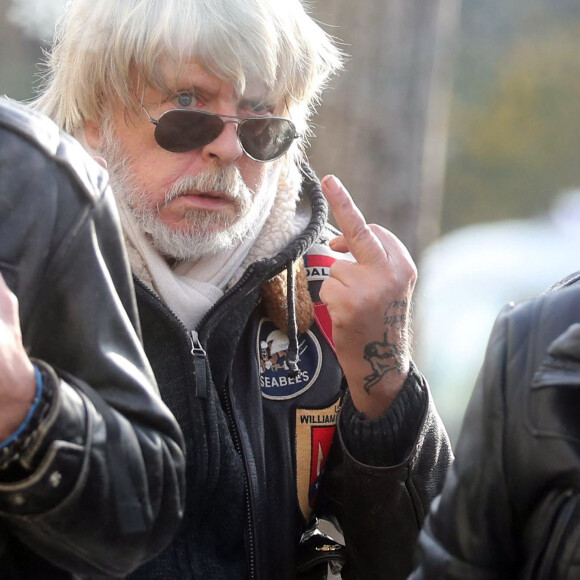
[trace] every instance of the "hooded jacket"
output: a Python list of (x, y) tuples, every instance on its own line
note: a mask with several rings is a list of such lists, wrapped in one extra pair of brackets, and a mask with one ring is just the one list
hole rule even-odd
[(419, 543), (418, 564), (412, 579), (529, 579), (570, 580), (580, 578), (580, 420), (580, 276), (578, 272), (555, 286), (553, 290), (521, 303), (508, 305), (500, 314), (491, 333), (486, 357), (467, 410), (457, 447), (457, 454), (441, 496), (434, 501)]
[[(449, 443), (429, 395), (427, 383), (413, 366), (402, 392), (385, 417), (367, 422), (354, 409), (333, 349), (331, 321), (317, 294), (335, 257), (327, 242), (337, 234), (327, 225), (327, 208), (317, 178), (305, 167), (302, 200), (313, 207), (309, 225), (277, 255), (254, 262), (190, 333), (153, 291), (137, 280), (136, 291), (146, 352), (154, 370), (162, 396), (183, 429), (187, 453), (187, 496), (184, 520), (170, 548), (135, 573), (131, 578), (212, 579), (295, 579), (302, 560), (300, 541), (312, 514), (337, 521), (345, 536), (347, 559), (342, 578), (405, 578), (410, 570), (413, 547), (430, 500), (438, 492), (451, 458)], [(305, 301), (313, 309), (315, 324), (303, 328), (294, 318), (300, 319)], [(264, 288), (286, 273), (289, 282), (265, 293)], [(336, 549), (327, 545), (316, 553)]]
[(123, 577), (159, 551), (171, 540), (182, 514), (184, 478), (183, 440), (177, 424), (159, 397), (155, 382), (134, 327), (138, 324), (133, 286), (121, 238), (118, 217), (105, 174), (78, 144), (46, 118), (5, 99), (0, 99), (0, 272), (18, 299), (23, 344), (42, 372), (45, 388), (53, 392), (47, 412), (18, 459), (0, 470), (0, 577), (4, 580), (59, 579), (85, 577)]

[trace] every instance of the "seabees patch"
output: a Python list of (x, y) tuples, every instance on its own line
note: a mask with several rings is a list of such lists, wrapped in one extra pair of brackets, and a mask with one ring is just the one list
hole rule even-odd
[(263, 318), (260, 322), (257, 337), (257, 348), (259, 364), (259, 378), (262, 396), (269, 399), (290, 399), (301, 394), (311, 387), (318, 376), (322, 362), (321, 346), (314, 334), (309, 331), (298, 336), (298, 374), (294, 376), (290, 373), (287, 361), (289, 342), (287, 334), (282, 331), (268, 318)]
[(332, 442), (336, 429), (339, 401), (324, 409), (296, 409), (296, 443), (297, 491), (300, 508), (305, 519), (309, 518), (319, 486), (319, 482)]

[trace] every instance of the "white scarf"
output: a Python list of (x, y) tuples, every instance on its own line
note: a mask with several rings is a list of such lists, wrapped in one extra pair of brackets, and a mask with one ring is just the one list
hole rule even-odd
[(131, 211), (120, 204), (119, 211), (127, 243), (127, 248), (133, 273), (153, 290), (162, 299), (189, 330), (194, 329), (206, 313), (241, 276), (249, 265), (260, 258), (273, 256), (286, 246), (290, 240), (303, 231), (310, 218), (310, 207), (297, 208), (300, 191), (301, 177), (298, 169), (293, 166), (286, 176), (280, 179), (275, 197), (265, 195), (264, 205), (254, 231), (258, 232), (255, 237), (249, 236), (236, 246), (219, 254), (197, 259), (182, 261), (171, 267), (153, 247), (138, 226)]

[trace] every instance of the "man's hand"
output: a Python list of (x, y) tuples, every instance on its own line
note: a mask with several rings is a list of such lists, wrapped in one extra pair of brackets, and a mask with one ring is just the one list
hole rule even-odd
[(17, 299), (7, 286), (0, 273), (0, 442), (10, 437), (24, 420), (30, 408), (35, 395), (36, 385), (34, 368), (23, 346), (20, 325)]
[(410, 362), (409, 337), (409, 311), (417, 274), (415, 265), (405, 246), (390, 232), (375, 224), (368, 225), (347, 191), (335, 176), (326, 176), (322, 182), (322, 187), (342, 234), (330, 242), (332, 250), (351, 253), (357, 261), (338, 260), (331, 266), (329, 278), (322, 285), (320, 297), (327, 306), (333, 325), (333, 336), (338, 358), (347, 380), (354, 405), (369, 418), (377, 418), (388, 409), (405, 382)]

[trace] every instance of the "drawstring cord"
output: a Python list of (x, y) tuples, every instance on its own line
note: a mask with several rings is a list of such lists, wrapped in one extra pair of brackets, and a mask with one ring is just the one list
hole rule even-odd
[(290, 373), (293, 377), (299, 373), (298, 363), (298, 334), (296, 316), (295, 293), (295, 282), (293, 264), (291, 259), (287, 265), (287, 320), (289, 344), (287, 355), (287, 364), (290, 370)]

